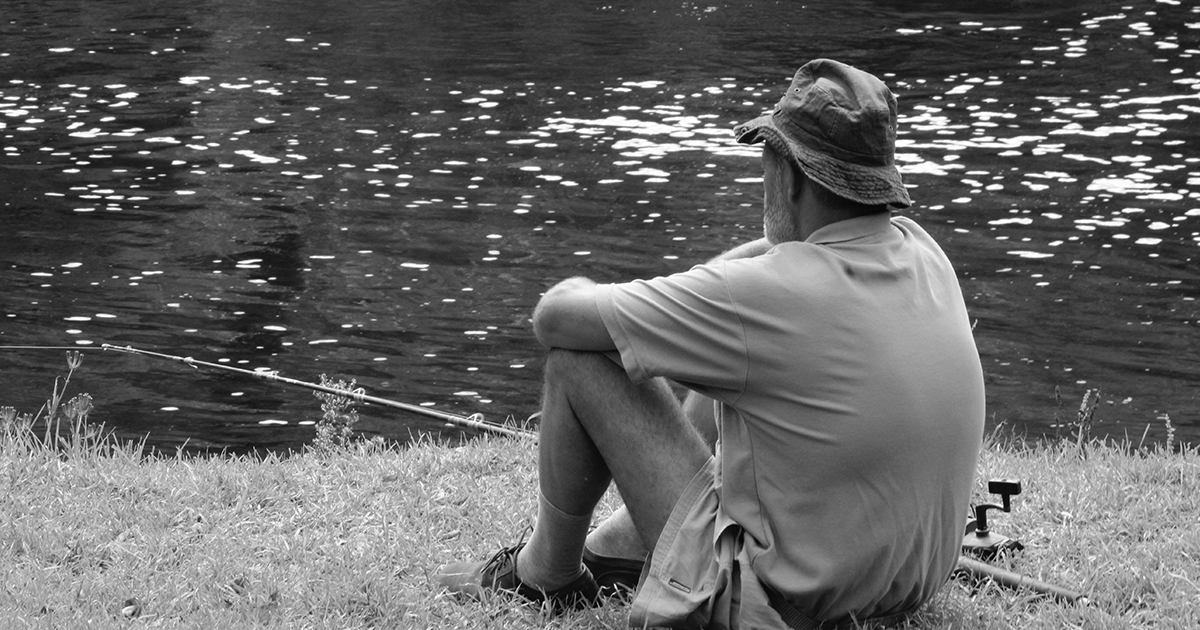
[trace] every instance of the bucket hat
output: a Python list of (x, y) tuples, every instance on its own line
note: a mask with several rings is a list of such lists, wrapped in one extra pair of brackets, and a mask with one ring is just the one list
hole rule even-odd
[(817, 59), (804, 64), (795, 74), (788, 90), (772, 111), (735, 128), (736, 141), (745, 145), (765, 141), (783, 155), (792, 155), (805, 174), (841, 197), (869, 205), (911, 206), (911, 201), (894, 160), (897, 118), (897, 99), (884, 83), (875, 76), (835, 60)]

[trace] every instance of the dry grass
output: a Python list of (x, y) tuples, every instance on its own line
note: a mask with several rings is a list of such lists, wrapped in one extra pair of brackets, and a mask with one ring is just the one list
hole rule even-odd
[[(485, 439), (456, 447), (420, 442), (398, 451), (369, 444), (328, 447), (289, 458), (143, 458), (139, 444), (113, 447), (83, 422), (68, 423), (76, 436), (51, 440), (11, 421), (0, 434), (0, 628), (525, 628), (608, 629), (625, 627), (625, 605), (614, 601), (599, 609), (550, 620), (540, 610), (501, 599), (481, 603), (453, 601), (431, 586), (430, 575), (445, 561), (489, 554), (530, 527), (535, 509), (535, 446), (531, 440)], [(1089, 594), (1091, 606), (1074, 607), (989, 585), (974, 590), (953, 581), (910, 624), (929, 629), (1200, 628), (1200, 454), (1195, 450), (1138, 449), (1070, 439), (1040, 445), (992, 441), (980, 459), (977, 500), (994, 500), (982, 493), (987, 478), (1019, 478), (1024, 486), (1010, 514), (991, 512), (992, 528), (1024, 542), (1026, 550), (1001, 562), (1012, 570)], [(616, 499), (610, 496), (599, 512), (611, 511)]]
[(945, 589), (936, 606), (960, 615), (961, 626), (1004, 628), (1200, 628), (1200, 531), (1200, 453), (1194, 448), (1173, 452), (1157, 448), (1139, 449), (1093, 441), (1083, 450), (1071, 441), (1030, 446), (1014, 443), (989, 445), (981, 457), (978, 486), (982, 489), (987, 478), (1021, 478), (1024, 492), (1013, 499), (1013, 513), (996, 515), (992, 527), (1021, 541), (1027, 548), (1006, 561), (1011, 570), (1086, 593), (1092, 605), (1074, 609), (1008, 592), (986, 592), (971, 598), (963, 589)]
[[(258, 460), (243, 458), (141, 459), (133, 448), (106, 454), (64, 453), (10, 440), (0, 448), (0, 482), (3, 486), (0, 526), (0, 565), (5, 586), (0, 604), (3, 627), (177, 627), (418, 628), (541, 627), (545, 621), (539, 611), (501, 601), (462, 606), (431, 589), (429, 574), (449, 559), (482, 555), (519, 535), (533, 520), (533, 447), (530, 441), (493, 440), (459, 448), (422, 444), (398, 452), (371, 447), (345, 449), (338, 453)], [(603, 620), (599, 627), (618, 627), (621, 614), (615, 607), (580, 617)]]

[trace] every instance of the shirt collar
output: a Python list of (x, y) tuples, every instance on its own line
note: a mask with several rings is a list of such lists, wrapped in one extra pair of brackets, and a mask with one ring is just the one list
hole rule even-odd
[(804, 242), (815, 244), (826, 244), (850, 241), (883, 232), (891, 229), (891, 212), (879, 212), (835, 222), (822, 227), (810, 235)]

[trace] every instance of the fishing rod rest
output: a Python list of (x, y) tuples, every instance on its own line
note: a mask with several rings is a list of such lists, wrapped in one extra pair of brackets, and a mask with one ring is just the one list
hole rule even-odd
[(968, 521), (962, 547), (964, 555), (960, 556), (953, 574), (955, 577), (968, 579), (970, 584), (976, 585), (985, 578), (1005, 587), (1028, 589), (1066, 603), (1075, 604), (1088, 604), (1088, 598), (1081, 593), (1041, 581), (991, 565), (986, 562), (995, 558), (1005, 551), (1021, 551), (1024, 545), (1017, 541), (990, 531), (986, 516), (988, 510), (1011, 511), (1011, 496), (1022, 493), (1020, 481), (1008, 479), (989, 480), (988, 491), (1001, 496), (1002, 504), (982, 504), (974, 507), (974, 517)]
[(1021, 550), (1024, 546), (1019, 542), (990, 531), (987, 519), (987, 510), (1000, 510), (1007, 513), (1011, 511), (1011, 496), (1021, 494), (1021, 484), (1019, 480), (1007, 479), (989, 480), (988, 489), (990, 493), (1000, 495), (1002, 504), (986, 503), (974, 506), (975, 518), (967, 525), (967, 532), (963, 540), (963, 550), (984, 558), (991, 558), (1006, 550)]

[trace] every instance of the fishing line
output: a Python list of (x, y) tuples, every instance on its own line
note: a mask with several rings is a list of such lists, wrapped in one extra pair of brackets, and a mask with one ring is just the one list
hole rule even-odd
[(103, 350), (104, 348), (92, 346), (86, 346), (82, 345), (74, 346), (50, 346), (28, 345), (0, 345), (0, 350), (86, 350)]
[(130, 346), (117, 346), (105, 343), (100, 346), (52, 346), (22, 345), (0, 346), (0, 350), (110, 350), (124, 353), (148, 356), (180, 362), (195, 368), (202, 367), (225, 370), (266, 380), (273, 381), (350, 398), (357, 402), (394, 408), (440, 420), (453, 425), (511, 437), (533, 437), (535, 433), (527, 429), (506, 426), (484, 420), (483, 414), (477, 413), (465, 416), (368, 395), (361, 387), (351, 391), (279, 376), (277, 372), (265, 370), (249, 370), (178, 356), (137, 349)]

